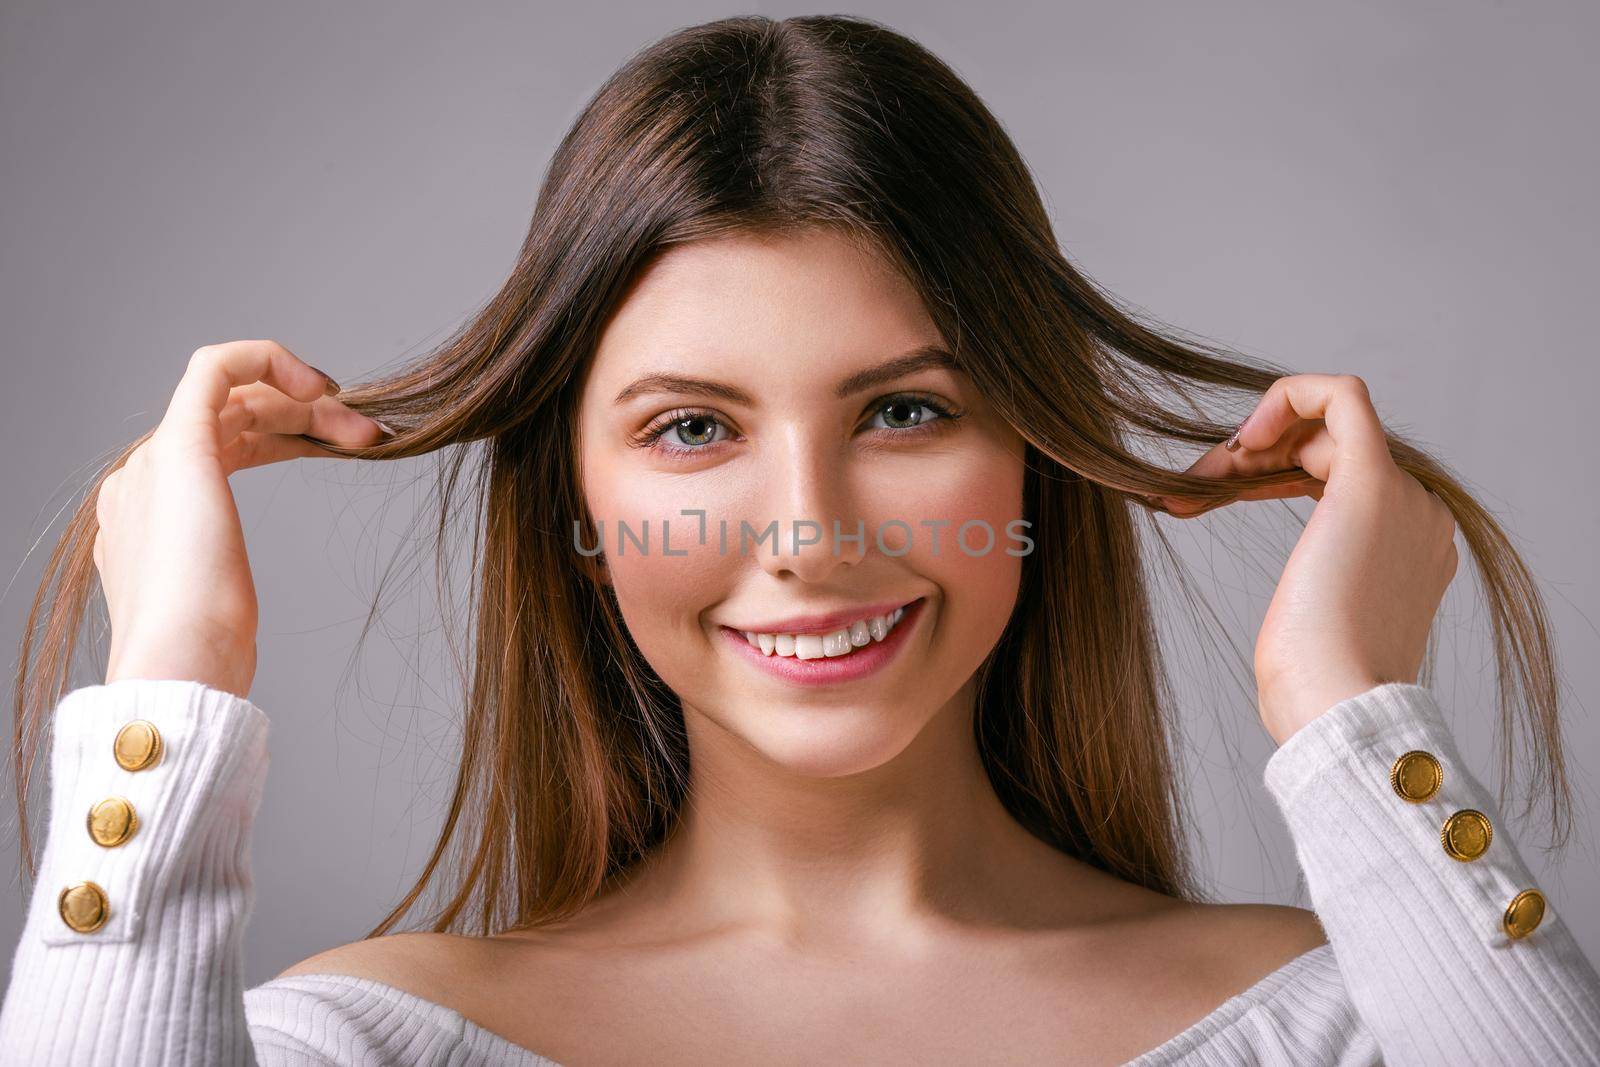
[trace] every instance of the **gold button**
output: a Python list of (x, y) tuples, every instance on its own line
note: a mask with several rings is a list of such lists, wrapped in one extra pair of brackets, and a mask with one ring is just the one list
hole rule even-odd
[(1391, 769), (1391, 782), (1395, 792), (1405, 800), (1415, 803), (1425, 802), (1436, 794), (1442, 783), (1442, 765), (1431, 753), (1419, 749), (1404, 753), (1396, 759)]
[(114, 743), (115, 758), (119, 765), (130, 771), (139, 771), (153, 766), (160, 761), (163, 751), (162, 739), (154, 724), (146, 720), (138, 719), (124, 725), (117, 734)]
[(1521, 892), (1509, 903), (1503, 918), (1503, 925), (1509, 937), (1516, 939), (1524, 937), (1533, 932), (1540, 924), (1545, 912), (1545, 897), (1536, 889), (1528, 889)]
[(117, 796), (107, 798), (95, 804), (88, 813), (87, 824), (90, 836), (99, 844), (106, 847), (114, 847), (123, 843), (133, 836), (139, 825), (137, 813), (131, 803), (125, 798)]
[(109, 903), (104, 889), (92, 881), (84, 881), (65, 888), (61, 892), (58, 899), (58, 910), (64, 922), (78, 932), (91, 932), (103, 926), (109, 915)]
[(1459, 861), (1471, 861), (1482, 855), (1488, 849), (1492, 836), (1492, 826), (1489, 819), (1481, 812), (1470, 808), (1454, 812), (1444, 823), (1441, 833), (1441, 839), (1445, 852)]

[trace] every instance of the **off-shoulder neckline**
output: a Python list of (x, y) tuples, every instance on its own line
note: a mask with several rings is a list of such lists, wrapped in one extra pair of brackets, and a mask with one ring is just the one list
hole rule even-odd
[[(1180, 1054), (1195, 1050), (1237, 1022), (1249, 1009), (1274, 998), (1301, 979), (1305, 973), (1332, 966), (1332, 945), (1324, 943), (1295, 957), (1218, 1005), (1215, 1009), (1166, 1040), (1128, 1061), (1123, 1067), (1158, 1067)], [(538, 1067), (563, 1067), (559, 1062), (483, 1026), (454, 1009), (376, 979), (337, 974), (302, 974), (270, 980), (252, 991), (301, 984), (334, 984), (363, 990), (405, 1007), (410, 1012), (426, 1015), (438, 1027), (460, 1032), (467, 1047), (496, 1054), (497, 1059), (511, 1058)]]

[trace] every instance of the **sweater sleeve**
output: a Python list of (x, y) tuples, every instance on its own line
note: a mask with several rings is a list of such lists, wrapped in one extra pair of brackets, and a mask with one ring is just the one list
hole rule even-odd
[(1493, 801), (1460, 756), (1435, 697), (1423, 686), (1388, 682), (1340, 702), (1297, 731), (1267, 760), (1263, 781), (1285, 818), (1311, 897), (1355, 1006), (1378, 1040), (1387, 1063), (1401, 1064), (1575, 1065), (1600, 1063), (1600, 977), (1562, 920), (1558, 903), (1536, 885)]
[(244, 1010), (241, 938), (254, 900), (248, 840), (268, 768), (266, 715), (250, 701), (194, 681), (129, 679), (71, 690), (56, 706), (52, 726), (48, 834), (0, 1017), (0, 1065), (210, 1065), (256, 1063)]

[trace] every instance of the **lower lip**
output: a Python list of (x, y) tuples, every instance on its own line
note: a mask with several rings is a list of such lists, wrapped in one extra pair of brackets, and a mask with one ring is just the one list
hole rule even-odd
[(735, 653), (743, 655), (778, 679), (797, 685), (823, 686), (853, 681), (867, 676), (887, 665), (907, 641), (909, 632), (919, 619), (926, 598), (921, 598), (904, 607), (904, 615), (882, 641), (874, 641), (843, 656), (808, 659), (764, 653), (759, 647), (751, 645), (743, 632), (726, 627), (720, 627), (725, 637), (737, 646)]

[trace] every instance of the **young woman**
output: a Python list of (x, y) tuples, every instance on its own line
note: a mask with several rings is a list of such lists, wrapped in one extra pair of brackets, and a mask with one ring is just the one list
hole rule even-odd
[[(1385, 430), (1360, 378), (1280, 372), (1166, 336), (1115, 306), (1062, 257), (1027, 169), (995, 119), (947, 67), (909, 40), (866, 20), (732, 18), (677, 32), (631, 59), (595, 96), (554, 156), (517, 269), (484, 311), (433, 355), (391, 378), (344, 390), (273, 341), (233, 341), (196, 350), (161, 420), (101, 477), (49, 564), (43, 638), (23, 647), (17, 758), (21, 795), (38, 747), (52, 741), (50, 828), (33, 894), (0, 1024), (6, 1064), (895, 1062), (1556, 1064), (1600, 1061), (1600, 978), (1534, 880), (1420, 677), (1460, 531), (1480, 571), (1497, 637), (1507, 716), (1521, 693), (1558, 815), (1566, 801), (1550, 650), (1537, 590), (1498, 525), (1441, 465)], [(242, 468), (309, 455), (388, 459), (481, 442), (475, 647), (457, 788), (439, 841), (412, 893), (367, 936), (244, 990), (240, 940), (253, 902), (249, 832), (267, 774), (267, 715), (247, 699), (255, 669), (256, 601), (228, 476)], [(1301, 494), (1316, 500), (1254, 644), (1259, 716), (1277, 744), (1264, 779), (1292, 834), (1316, 910), (1207, 902), (1188, 866), (1167, 694), (1146, 585), (1142, 517)], [(66, 690), (73, 637), (97, 571), (113, 627), (105, 683)], [(1205, 448), (1181, 473), (1143, 454), (1150, 443)], [(433, 882), (441, 902), (417, 931), (389, 934)], [(1247, 400), (1243, 426), (1198, 414)], [(456, 490), (467, 450), (453, 450), (445, 484)]]

